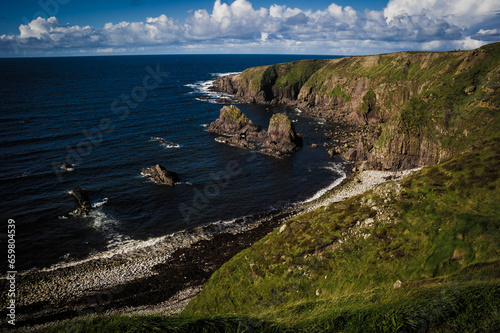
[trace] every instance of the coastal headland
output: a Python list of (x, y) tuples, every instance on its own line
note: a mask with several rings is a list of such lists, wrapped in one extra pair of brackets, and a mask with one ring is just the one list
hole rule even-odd
[[(264, 215), (238, 219), (229, 224), (216, 223), (143, 242), (132, 243), (118, 252), (111, 251), (82, 261), (42, 270), (17, 274), (17, 289), (22, 296), (17, 303), (18, 326), (43, 325), (50, 322), (101, 314), (175, 314), (183, 310), (191, 299), (200, 293), (184, 312), (189, 315), (242, 313), (251, 316), (255, 306), (274, 311), (282, 305), (304, 306), (297, 297), (305, 291), (310, 293), (302, 299), (312, 303), (311, 297), (327, 301), (328, 295), (341, 295), (340, 291), (325, 283), (316, 288), (306, 283), (328, 280), (328, 276), (342, 277), (318, 268), (317, 261), (335, 258), (340, 268), (347, 267), (336, 256), (344, 241), (351, 239), (352, 246), (343, 250), (354, 257), (357, 252), (362, 256), (366, 240), (378, 253), (369, 259), (378, 272), (383, 272), (382, 266), (388, 263), (397, 264), (404, 273), (381, 277), (377, 275), (361, 287), (345, 284), (347, 290), (362, 294), (379, 287), (371, 282), (379, 279), (385, 286), (398, 281), (427, 284), (442, 283), (451, 274), (460, 273), (475, 265), (496, 266), (499, 259), (493, 255), (498, 239), (498, 228), (491, 227), (499, 205), (492, 198), (498, 198), (498, 138), (500, 134), (500, 42), (469, 51), (441, 52), (408, 52), (327, 60), (309, 60), (251, 68), (239, 74), (215, 79), (213, 89), (233, 96), (233, 102), (246, 103), (283, 104), (298, 108), (308, 115), (342, 123), (342, 128), (331, 136), (331, 145), (325, 147), (331, 155), (339, 155), (349, 162), (345, 176), (319, 197)], [(429, 247), (430, 253), (396, 244), (396, 239), (406, 234), (399, 226), (414, 230), (419, 228), (418, 212), (429, 217), (430, 224), (418, 241)], [(248, 288), (256, 298), (247, 304), (243, 294), (232, 294), (233, 306), (219, 288), (226, 286), (231, 293), (229, 272), (243, 269), (253, 279), (240, 281), (240, 288)], [(427, 258), (425, 266), (418, 269), (403, 265), (417, 265), (412, 261), (390, 261), (409, 257), (411, 253), (418, 253), (419, 258)], [(454, 225), (479, 217), (475, 229), (459, 231)], [(441, 227), (448, 233), (439, 235), (441, 216), (446, 214), (452, 218)], [(245, 258), (261, 259), (267, 266), (258, 271), (259, 263), (247, 263)], [(285, 285), (274, 285), (265, 276), (283, 279)], [(448, 245), (442, 253), (434, 248), (440, 243)], [(209, 302), (217, 293), (220, 307)], [(485, 203), (473, 201), (478, 194), (484, 197)], [(350, 198), (343, 208), (334, 204)], [(292, 271), (279, 268), (284, 263), (292, 267)], [(288, 248), (290, 252), (279, 255), (275, 252)], [(497, 278), (488, 280), (498, 289)], [(263, 291), (275, 290), (267, 296), (258, 294)], [(332, 215), (342, 222), (336, 227)], [(266, 255), (258, 251), (263, 248), (270, 250)], [(373, 300), (383, 297), (374, 292)], [(268, 319), (264, 313), (257, 317)]]

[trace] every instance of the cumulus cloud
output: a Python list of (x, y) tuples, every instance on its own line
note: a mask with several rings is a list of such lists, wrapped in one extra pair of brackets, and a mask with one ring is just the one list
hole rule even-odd
[(500, 7), (498, 0), (408, 0), (390, 0), (387, 6), (383, 11), (388, 23), (400, 15), (424, 15), (430, 18), (444, 19), (449, 23), (471, 26), (484, 21), (499, 14)]
[(347, 54), (370, 53), (407, 49), (420, 49), (427, 50), (449, 48), (470, 48), (480, 46), (488, 42), (500, 40), (500, 25), (497, 21), (500, 9), (497, 0), (390, 0), (383, 11), (366, 10), (360, 13), (348, 5), (344, 7), (333, 3), (322, 10), (314, 11), (274, 4), (267, 8), (256, 8), (247, 0), (236, 0), (229, 4), (216, 0), (211, 10), (201, 9), (190, 12), (184, 23), (162, 14), (157, 17), (149, 17), (143, 22), (131, 22), (107, 23), (101, 28), (64, 24), (54, 17), (46, 19), (41, 17), (20, 26), (18, 35), (0, 35), (0, 52), (16, 50), (52, 50), (83, 49), (101, 53), (125, 51), (144, 47), (173, 46), (186, 50), (202, 49), (221, 52), (219, 46), (242, 52), (282, 50), (300, 53), (326, 53)]

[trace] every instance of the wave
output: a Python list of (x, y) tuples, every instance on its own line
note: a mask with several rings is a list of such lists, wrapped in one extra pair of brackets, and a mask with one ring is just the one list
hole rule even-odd
[(324, 118), (318, 118), (317, 121), (318, 124), (323, 125), (326, 123), (326, 119)]
[(105, 198), (101, 200), (97, 202), (96, 202), (91, 205), (93, 209), (94, 208), (100, 207), (102, 206), (108, 202), (108, 198)]
[[(215, 99), (229, 98), (233, 96), (226, 93), (211, 91), (210, 87), (213, 87), (214, 81), (215, 79), (204, 81), (199, 81), (189, 84), (184, 85), (194, 90), (189, 93), (193, 94), (194, 93), (209, 97), (209, 99), (201, 99), (197, 98), (198, 100), (203, 101), (207, 101), (211, 103), (216, 103)], [(217, 78), (242, 73), (240, 72), (229, 72), (225, 73), (211, 73), (212, 76)]]
[(180, 148), (183, 147), (179, 144), (174, 142), (168, 141), (160, 137), (151, 137), (150, 141), (158, 141), (163, 147), (168, 149), (171, 148)]
[(209, 74), (212, 75), (214, 77), (221, 77), (235, 75), (242, 73), (243, 72), (226, 72), (224, 73), (213, 73)]
[[(135, 240), (118, 232), (119, 221), (110, 216), (106, 215), (100, 208), (95, 210), (87, 217), (89, 220), (89, 226), (105, 234), (108, 242), (107, 250), (100, 252), (93, 253), (84, 259), (76, 260), (64, 260), (47, 268), (40, 269), (40, 271), (50, 271), (62, 268), (75, 266), (95, 260), (108, 259), (113, 257), (126, 255), (132, 258), (136, 255), (141, 255), (160, 248), (164, 256), (168, 256), (172, 253), (181, 248), (187, 248), (199, 241), (204, 240), (209, 240), (218, 234), (227, 233), (235, 234), (248, 231), (254, 228), (272, 218), (276, 212), (286, 210), (286, 207), (292, 207), (294, 203), (288, 202), (284, 202), (267, 208), (265, 212), (240, 217), (232, 219), (216, 221), (192, 228), (186, 223), (186, 229), (166, 235), (157, 237), (150, 238), (146, 240)], [(302, 201), (302, 203), (307, 203), (320, 198), (328, 191), (339, 185), (346, 177), (345, 163), (332, 163), (324, 168), (332, 171), (340, 176), (336, 180), (326, 187), (320, 190), (307, 200)], [(188, 182), (184, 182), (180, 184), (193, 185)], [(156, 261), (152, 260), (149, 264), (154, 265)]]
[(347, 174), (345, 169), (345, 165), (349, 163), (346, 162), (342, 163), (332, 163), (328, 166), (326, 166), (323, 168), (330, 170), (340, 176), (336, 180), (324, 188), (315, 193), (313, 196), (303, 201), (304, 203), (308, 203), (320, 198), (321, 197), (326, 193), (341, 184), (343, 180), (347, 177)]

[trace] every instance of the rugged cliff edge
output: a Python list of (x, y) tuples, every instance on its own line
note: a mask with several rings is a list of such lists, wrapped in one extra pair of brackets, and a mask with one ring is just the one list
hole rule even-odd
[(328, 60), (308, 60), (251, 68), (239, 74), (220, 78), (215, 81), (214, 89), (233, 94), (239, 101), (255, 103), (282, 104), (298, 107), (312, 115), (319, 116), (355, 127), (357, 135), (344, 142), (338, 150), (345, 158), (375, 169), (403, 169), (434, 164), (459, 152), (473, 148), (482, 139), (499, 135), (500, 86), (500, 42), (469, 51), (439, 52), (406, 52), (368, 56), (357, 56)]

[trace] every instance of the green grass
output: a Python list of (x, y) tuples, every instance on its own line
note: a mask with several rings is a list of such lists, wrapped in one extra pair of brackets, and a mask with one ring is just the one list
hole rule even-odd
[(371, 89), (363, 96), (363, 103), (361, 107), (361, 110), (365, 113), (366, 113), (371, 110), (374, 110), (376, 106), (376, 96), (375, 92)]
[(280, 125), (284, 125), (289, 131), (292, 127), (292, 123), (288, 116), (284, 113), (278, 113), (276, 114), (275, 114), (271, 117), (270, 122), (269, 128), (276, 128)]
[(335, 87), (330, 93), (331, 96), (336, 96), (341, 98), (347, 101), (350, 101), (352, 97), (348, 95), (343, 92), (342, 91), (341, 87)]
[(494, 332), (500, 326), (500, 314), (498, 310), (500, 295), (499, 283), (480, 282), (482, 283), (449, 283), (432, 286), (420, 286), (410, 287), (405, 290), (387, 291), (385, 297), (376, 292), (371, 291), (363, 295), (340, 297), (336, 299), (309, 302), (293, 305), (282, 315), (288, 315), (291, 311), (298, 320), (291, 322), (285, 318), (274, 322), (243, 316), (192, 316), (180, 315), (171, 317), (158, 315), (144, 316), (127, 316), (123, 315), (101, 316), (85, 319), (75, 320), (47, 328), (44, 332), (188, 332), (345, 332), (470, 332)]
[[(389, 312), (387, 320), (404, 323), (402, 327), (412, 326), (410, 314), (427, 304), (420, 298), (429, 298), (431, 304), (438, 301), (445, 290), (457, 288), (469, 295), (498, 293), (500, 273), (498, 252), (500, 239), (500, 184), (497, 166), (500, 158), (500, 140), (491, 140), (476, 151), (463, 154), (442, 164), (427, 168), (398, 185), (391, 183), (357, 197), (293, 218), (281, 234), (277, 230), (233, 258), (214, 274), (200, 295), (189, 304), (184, 315), (247, 315), (269, 322), (298, 327), (305, 324), (309, 331), (322, 331), (331, 316), (343, 322), (342, 327), (355, 327), (361, 323), (352, 319), (359, 317), (372, 319), (374, 327), (391, 325), (383, 317)], [(457, 310), (453, 316), (436, 319), (435, 325), (445, 327), (464, 324), (471, 314)], [(498, 301), (484, 298), (484, 319), (494, 313), (493, 321), (498, 324)], [(468, 297), (457, 295), (449, 307), (472, 309), (474, 304), (468, 304)], [(394, 290), (392, 286), (398, 280), (403, 282), (403, 288)], [(359, 227), (359, 223), (371, 219), (373, 223)], [(311, 330), (312, 323), (321, 328)]]
[(229, 105), (231, 106), (224, 106), (220, 111), (220, 116), (223, 117), (234, 119), (236, 121), (240, 123), (246, 123), (251, 121), (248, 118), (240, 109), (233, 105)]

